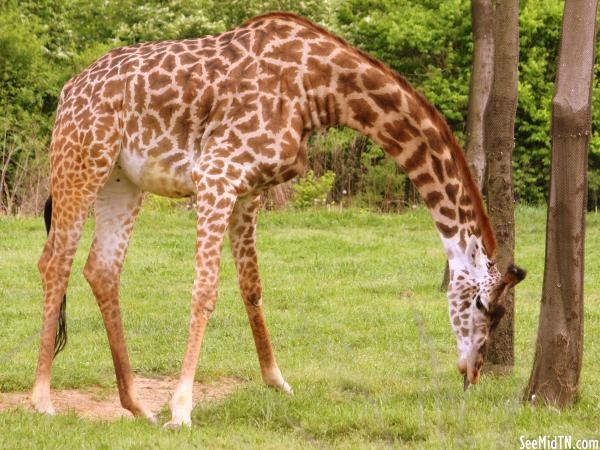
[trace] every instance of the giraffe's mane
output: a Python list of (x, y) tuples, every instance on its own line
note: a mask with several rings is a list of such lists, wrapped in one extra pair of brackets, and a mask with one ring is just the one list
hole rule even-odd
[(248, 19), (242, 26), (246, 26), (267, 19), (280, 19), (289, 20), (305, 26), (335, 41), (345, 49), (357, 55), (385, 73), (391, 75), (401, 86), (405, 90), (412, 94), (427, 113), (430, 119), (439, 132), (443, 140), (448, 146), (456, 164), (466, 193), (471, 199), (479, 227), (482, 234), (482, 241), (489, 259), (494, 260), (496, 256), (496, 238), (486, 211), (481, 193), (468, 166), (464, 152), (443, 116), (421, 93), (414, 89), (406, 79), (396, 71), (390, 68), (381, 61), (366, 52), (351, 45), (344, 39), (334, 34), (317, 24), (305, 18), (289, 12), (271, 12)]

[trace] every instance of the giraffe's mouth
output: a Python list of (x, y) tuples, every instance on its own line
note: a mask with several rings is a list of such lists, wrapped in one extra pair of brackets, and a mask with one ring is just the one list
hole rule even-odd
[(465, 392), (471, 384), (478, 384), (480, 377), (480, 372), (482, 364), (482, 358), (477, 358), (477, 361), (472, 362), (466, 359), (461, 358), (457, 363), (457, 367), (459, 371), (463, 376), (463, 385)]
[(472, 371), (469, 371), (468, 376), (468, 380), (470, 384), (478, 384), (480, 377), (480, 369), (476, 369)]
[(464, 391), (466, 391), (471, 384), (478, 384), (480, 377), (480, 371), (478, 370), (473, 372), (473, 374), (469, 373), (469, 374), (465, 373), (463, 376), (463, 383)]
[(467, 360), (467, 368), (465, 376), (470, 384), (478, 384), (480, 378), (480, 374), (481, 368), (483, 364), (483, 358), (480, 354), (476, 354), (475, 358)]

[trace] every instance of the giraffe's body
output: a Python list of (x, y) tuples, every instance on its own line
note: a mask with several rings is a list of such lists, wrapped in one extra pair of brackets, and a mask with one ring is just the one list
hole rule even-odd
[[(258, 196), (265, 188), (289, 179), (305, 170), (307, 137), (314, 128), (348, 125), (376, 141), (406, 170), (428, 205), (447, 251), (452, 271), (449, 303), (452, 325), (458, 338), (461, 370), (476, 382), (481, 364), (472, 348), (484, 347), (488, 331), (476, 332), (501, 302), (504, 288), (513, 281), (510, 276), (502, 281), (493, 263), (496, 243), (480, 196), (468, 170), (463, 155), (441, 115), (403, 80), (381, 63), (304, 19), (286, 13), (274, 13), (251, 20), (232, 31), (206, 38), (141, 44), (111, 51), (65, 85), (60, 101), (50, 152), (53, 226), (39, 264), (45, 291), (45, 317), (33, 401), (38, 410), (50, 412), (49, 385), (56, 321), (82, 226), (90, 206), (95, 203), (96, 227), (94, 242), (84, 271), (98, 301), (107, 329), (123, 405), (134, 413), (151, 417), (136, 398), (118, 310), (119, 276), (132, 227), (144, 190), (175, 198), (196, 194), (198, 218), (196, 268), (189, 339), (179, 385), (172, 401), (173, 425), (190, 422), (191, 388), (204, 328), (215, 305), (221, 242), (228, 225), (242, 294), (253, 331), (264, 381), (290, 392), (275, 362), (263, 317), (254, 239)], [(483, 301), (483, 310), (477, 313), (472, 300), (479, 295)]]

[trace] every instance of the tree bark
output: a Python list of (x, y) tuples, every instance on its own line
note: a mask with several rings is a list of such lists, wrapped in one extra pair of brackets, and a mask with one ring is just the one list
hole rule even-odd
[(466, 131), (466, 157), (474, 177), (481, 190), (483, 186), (486, 164), (486, 155), (484, 145), (484, 118), (485, 110), (490, 94), (493, 76), (494, 60), (494, 37), (493, 33), (494, 19), (494, 12), (491, 0), (472, 0), (471, 7), (474, 49), (469, 90), (469, 98)]
[(566, 0), (563, 21), (557, 76), (552, 104), (552, 151), (550, 193), (547, 222), (545, 270), (535, 357), (525, 399), (532, 402), (564, 407), (574, 402), (578, 391), (583, 349), (583, 297), (584, 251), (588, 151), (591, 131), (591, 91), (593, 76), (597, 0)]
[(277, 210), (281, 209), (286, 206), (293, 196), (293, 190), (290, 182), (286, 182), (272, 187), (265, 193), (262, 195), (261, 202), (263, 208), (273, 210)]
[[(471, 0), (471, 7), (473, 46), (473, 57), (469, 89), (469, 98), (466, 128), (466, 141), (465, 150), (468, 163), (478, 186), (482, 191), (486, 165), (486, 158), (484, 146), (484, 114), (490, 93), (493, 73), (494, 53), (493, 19), (494, 15), (492, 0)], [(447, 291), (449, 281), (449, 267), (447, 262), (440, 290)]]
[[(513, 261), (514, 247), (514, 203), (512, 173), (512, 156), (514, 148), (514, 127), (517, 103), (518, 87), (519, 33), (518, 24), (519, 0), (497, 0), (494, 15), (494, 60), (493, 79), (490, 96), (485, 113), (485, 142), (488, 170), (488, 210), (498, 243), (496, 262), (501, 273), (505, 273), (508, 265)], [(486, 364), (488, 370), (503, 373), (511, 370), (514, 363), (514, 330), (513, 326), (514, 308), (514, 292), (511, 288), (506, 297), (506, 314), (492, 336)]]

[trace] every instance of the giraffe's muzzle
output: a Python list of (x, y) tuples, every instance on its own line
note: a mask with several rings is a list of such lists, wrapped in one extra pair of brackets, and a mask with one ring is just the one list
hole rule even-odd
[(465, 392), (471, 384), (478, 384), (480, 377), (480, 371), (483, 364), (483, 356), (477, 354), (471, 356), (471, 360), (467, 358), (460, 358), (457, 362), (457, 368), (459, 372), (463, 375), (463, 385)]

